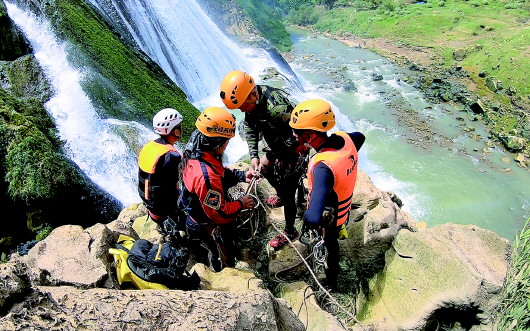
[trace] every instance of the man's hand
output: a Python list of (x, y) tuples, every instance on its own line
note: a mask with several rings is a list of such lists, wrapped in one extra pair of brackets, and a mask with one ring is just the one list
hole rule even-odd
[(249, 195), (246, 195), (240, 198), (239, 197), (239, 201), (241, 201), (243, 206), (243, 209), (250, 209), (254, 207), (255, 205), (254, 199)]
[(259, 172), (261, 167), (260, 166), (260, 159), (258, 158), (252, 158), (251, 161), (252, 168), (256, 171)]
[(246, 182), (249, 183), (253, 180), (252, 179), (256, 178), (258, 183), (260, 182), (262, 177), (263, 177), (259, 172), (251, 169), (252, 170), (248, 170), (245, 175), (246, 177)]

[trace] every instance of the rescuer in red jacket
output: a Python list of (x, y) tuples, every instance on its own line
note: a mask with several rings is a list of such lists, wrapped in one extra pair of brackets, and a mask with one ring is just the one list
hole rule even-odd
[(240, 182), (248, 182), (256, 175), (254, 171), (250, 170), (246, 172), (225, 168), (222, 163), (222, 157), (230, 139), (235, 135), (235, 129), (236, 121), (233, 115), (224, 109), (215, 107), (208, 107), (199, 116), (196, 121), (197, 129), (193, 132), (185, 149), (181, 166), (181, 171), (183, 183), (183, 205), (187, 215), (186, 226), (192, 251), (197, 254), (200, 249), (200, 242), (205, 243), (212, 255), (210, 262), (213, 269), (218, 271), (227, 266), (232, 268), (235, 264), (233, 239), (234, 228), (233, 223), (240, 212), (245, 209), (253, 208), (255, 203), (251, 196), (246, 195), (233, 202), (228, 194), (228, 189)]

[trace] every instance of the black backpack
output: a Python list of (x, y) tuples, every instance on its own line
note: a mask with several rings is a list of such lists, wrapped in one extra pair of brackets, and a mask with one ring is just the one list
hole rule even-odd
[(139, 239), (134, 242), (131, 247), (130, 243), (132, 238), (127, 238), (128, 244), (123, 239), (116, 244), (115, 249), (127, 252), (126, 264), (132, 273), (142, 280), (141, 284), (133, 279), (130, 280), (139, 288), (149, 288), (148, 283), (156, 283), (161, 284), (170, 289), (189, 290), (194, 290), (199, 289), (200, 279), (196, 272), (191, 274), (185, 269), (189, 258), (188, 249), (182, 246), (178, 248), (167, 242), (162, 244), (154, 244), (144, 239)]

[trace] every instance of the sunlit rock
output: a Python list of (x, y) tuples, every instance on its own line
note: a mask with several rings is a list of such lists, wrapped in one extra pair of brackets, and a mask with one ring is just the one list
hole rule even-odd
[(382, 330), (425, 330), (435, 326), (436, 321), (445, 321), (450, 324), (459, 323), (469, 329), (472, 325), (489, 324), (480, 313), (493, 311), (500, 301), (500, 293), (506, 277), (511, 248), (509, 242), (495, 233), (472, 225), (449, 224), (440, 225), (417, 232), (401, 231), (393, 242), (392, 247), (386, 254), (385, 259), (386, 264), (384, 269), (369, 281), (368, 288), (361, 290), (358, 305), (359, 317), (362, 322), (375, 325)]

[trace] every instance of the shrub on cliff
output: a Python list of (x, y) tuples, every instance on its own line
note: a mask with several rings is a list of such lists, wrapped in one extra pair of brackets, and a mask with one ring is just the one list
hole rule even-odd
[(530, 307), (530, 220), (529, 218), (520, 233), (516, 238), (515, 237), (511, 264), (503, 295), (503, 299), (502, 303), (499, 307), (498, 315), (500, 319), (498, 330), (530, 330), (530, 314), (528, 314)]

